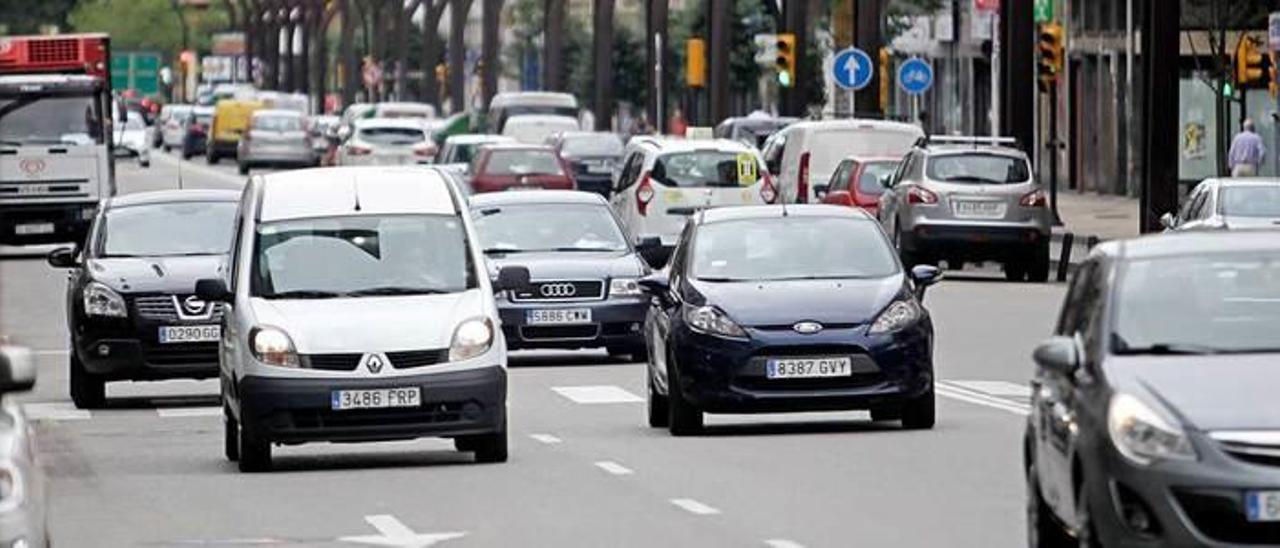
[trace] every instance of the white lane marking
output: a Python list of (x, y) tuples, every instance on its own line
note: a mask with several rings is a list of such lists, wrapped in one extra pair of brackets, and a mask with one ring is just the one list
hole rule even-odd
[(188, 408), (161, 408), (156, 410), (157, 414), (162, 418), (206, 417), (214, 417), (223, 415), (221, 407), (190, 407)]
[(1030, 387), (1026, 384), (1019, 384), (1002, 381), (945, 381), (949, 384), (979, 392), (996, 397), (1009, 397), (1030, 398)]
[(635, 473), (632, 470), (622, 465), (612, 461), (599, 461), (594, 463), (595, 466), (613, 475), (631, 475)]
[(805, 548), (802, 544), (786, 539), (769, 539), (764, 542), (765, 545), (774, 548)]
[(938, 395), (957, 400), (988, 407), (1023, 416), (1031, 414), (1029, 406), (995, 398), (939, 382), (934, 389)]
[(78, 409), (70, 402), (42, 402), (22, 404), (22, 408), (25, 414), (29, 419), (39, 421), (87, 420), (92, 416), (90, 411)]
[(677, 498), (669, 500), (674, 505), (696, 515), (713, 515), (720, 514), (720, 510), (707, 505), (693, 499), (683, 498)]
[(429, 533), (421, 534), (415, 532), (392, 515), (381, 514), (364, 516), (365, 520), (378, 531), (379, 535), (372, 535), (341, 537), (337, 539), (342, 542), (381, 546), (385, 546), (409, 548), (425, 548), (444, 541), (460, 538), (467, 534), (463, 532)]
[(628, 403), (639, 403), (644, 401), (642, 398), (615, 385), (590, 385), (586, 386), (575, 386), (553, 387), (552, 389), (562, 396), (578, 404), (605, 404)]
[(554, 435), (546, 434), (539, 434), (530, 434), (529, 437), (535, 440), (544, 444), (558, 444), (562, 442), (562, 440)]
[(242, 185), (247, 178), (225, 172), (189, 161), (185, 161), (167, 154), (157, 154), (152, 157), (160, 159), (162, 163), (166, 163), (177, 168), (180, 164), (182, 171), (193, 171), (209, 177), (217, 179), (221, 182), (236, 185)]

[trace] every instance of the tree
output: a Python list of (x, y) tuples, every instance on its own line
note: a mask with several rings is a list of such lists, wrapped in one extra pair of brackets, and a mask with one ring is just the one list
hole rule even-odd
[(7, 28), (7, 34), (32, 34), (37, 32), (41, 25), (56, 25), (62, 28), (66, 28), (68, 14), (75, 5), (78, 0), (3, 0), (0, 4), (0, 24)]
[[(178, 51), (182, 46), (182, 31), (170, 0), (83, 0), (68, 15), (68, 23), (76, 32), (104, 32), (111, 35), (113, 48), (117, 51), (142, 50), (170, 53)], [(221, 6), (212, 6), (204, 10), (186, 10), (184, 14), (190, 26), (191, 46), (201, 51), (207, 51), (210, 43), (210, 34), (225, 29), (228, 21), (227, 14)]]

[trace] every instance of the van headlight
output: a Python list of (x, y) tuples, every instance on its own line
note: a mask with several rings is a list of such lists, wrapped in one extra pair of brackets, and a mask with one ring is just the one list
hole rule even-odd
[(720, 309), (714, 306), (703, 306), (699, 307), (687, 305), (684, 308), (684, 320), (693, 331), (709, 335), (729, 338), (742, 339), (748, 338), (746, 332)]
[(638, 296), (642, 294), (637, 278), (612, 278), (610, 285), (609, 297), (623, 297)]
[(264, 364), (277, 367), (296, 368), (300, 367), (300, 360), (293, 342), (289, 336), (281, 329), (270, 326), (261, 326), (253, 329), (250, 334), (250, 348), (255, 359)]
[(1182, 428), (1171, 424), (1150, 407), (1133, 395), (1119, 393), (1111, 398), (1108, 408), (1107, 426), (1112, 443), (1123, 456), (1138, 465), (1147, 465), (1159, 460), (1197, 460), (1196, 452)]
[(919, 303), (913, 298), (909, 297), (894, 302), (887, 307), (873, 322), (869, 331), (870, 334), (883, 334), (900, 330), (918, 321), (923, 314)]
[(494, 338), (494, 329), (492, 320), (486, 317), (468, 319), (459, 324), (453, 335), (449, 353), (449, 361), (459, 361), (469, 359), (483, 354), (491, 348)]
[(113, 289), (99, 282), (92, 282), (83, 289), (83, 303), (85, 314), (91, 316), (127, 318), (127, 310), (124, 299)]
[(0, 514), (8, 512), (22, 505), (25, 495), (22, 471), (12, 461), (0, 461)]

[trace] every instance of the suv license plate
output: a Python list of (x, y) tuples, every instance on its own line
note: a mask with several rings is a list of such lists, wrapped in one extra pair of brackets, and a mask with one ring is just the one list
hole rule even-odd
[(968, 218), (991, 219), (1003, 218), (1005, 214), (1005, 204), (998, 202), (966, 201), (956, 201), (954, 204), (954, 210), (957, 217)]
[(331, 409), (336, 410), (404, 408), (420, 407), (421, 403), (421, 390), (418, 386), (397, 388), (350, 390), (336, 390), (331, 392)]
[(51, 234), (55, 232), (55, 225), (52, 223), (37, 223), (33, 224), (20, 224), (15, 226), (14, 231), (16, 235), (34, 235)]
[(852, 376), (852, 360), (848, 357), (832, 357), (824, 358), (771, 359), (767, 361), (766, 373), (767, 379), (819, 378)]
[(592, 315), (590, 309), (544, 309), (540, 310), (530, 310), (527, 312), (526, 321), (528, 325), (560, 325), (583, 324), (592, 322)]
[(1246, 511), (1248, 522), (1280, 522), (1280, 491), (1248, 491), (1246, 495)]
[(218, 342), (221, 338), (221, 331), (219, 325), (207, 325), (205, 326), (168, 326), (159, 328), (158, 339), (161, 344), (193, 343), (204, 342)]

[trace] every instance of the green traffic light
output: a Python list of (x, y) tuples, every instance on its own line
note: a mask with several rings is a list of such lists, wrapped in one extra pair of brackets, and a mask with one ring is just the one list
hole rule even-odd
[(1234, 97), (1234, 88), (1230, 82), (1224, 82), (1222, 91), (1224, 96), (1229, 97)]
[(792, 84), (792, 78), (790, 72), (785, 70), (780, 70), (777, 75), (777, 79), (780, 86), (785, 87), (790, 87)]

